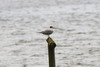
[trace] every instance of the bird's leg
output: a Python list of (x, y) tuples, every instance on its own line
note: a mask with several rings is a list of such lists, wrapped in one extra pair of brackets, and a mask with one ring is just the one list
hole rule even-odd
[(49, 39), (49, 34), (48, 37)]

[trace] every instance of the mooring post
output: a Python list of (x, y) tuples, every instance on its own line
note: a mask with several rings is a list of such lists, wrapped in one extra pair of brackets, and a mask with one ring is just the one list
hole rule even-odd
[(48, 51), (49, 63), (49, 67), (56, 67), (55, 60), (55, 49), (56, 45), (52, 38), (48, 37), (46, 41), (47, 41), (48, 45)]

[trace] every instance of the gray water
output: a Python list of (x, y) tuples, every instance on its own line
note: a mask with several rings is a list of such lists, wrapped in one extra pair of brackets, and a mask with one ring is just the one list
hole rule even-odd
[(61, 29), (59, 29), (54, 31), (54, 33), (50, 36), (53, 38), (57, 45), (55, 50), (56, 60), (56, 66), (59, 67), (100, 67), (100, 40), (100, 29), (99, 31), (100, 25), (100, 5), (96, 4), (81, 4), (75, 5), (70, 4), (72, 5), (55, 5), (51, 6), (31, 7), (29, 6), (28, 8), (25, 6), (18, 8), (15, 7), (10, 9), (5, 5), (8, 9), (6, 9), (0, 10), (1, 11), (0, 14), (0, 67), (48, 67), (48, 50), (46, 41), (47, 37), (47, 36), (40, 34), (36, 33), (43, 30), (44, 30), (50, 26), (51, 25)]

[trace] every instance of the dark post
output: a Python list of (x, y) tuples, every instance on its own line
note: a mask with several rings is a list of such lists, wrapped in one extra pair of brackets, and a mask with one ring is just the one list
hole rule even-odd
[(56, 66), (55, 63), (55, 49), (56, 45), (54, 41), (53, 42), (52, 38), (48, 37), (47, 39), (48, 47), (48, 51), (49, 63), (49, 67), (55, 67)]

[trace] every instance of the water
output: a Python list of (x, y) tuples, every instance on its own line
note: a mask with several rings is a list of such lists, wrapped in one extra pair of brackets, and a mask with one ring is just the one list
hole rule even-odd
[(99, 35), (100, 29), (99, 31), (100, 25), (100, 5), (93, 4), (89, 4), (85, 5), (84, 4), (80, 5), (68, 5), (56, 6), (42, 7), (35, 8), (31, 7), (27, 8), (23, 8), (8, 10), (2, 10), (0, 13), (0, 67), (48, 67), (48, 52), (46, 40), (47, 38), (48, 37), (43, 35), (36, 32), (41, 31), (52, 25), (56, 27), (60, 28), (60, 30), (55, 30), (55, 32), (50, 36), (53, 38), (57, 45), (56, 49), (56, 66), (59, 67), (100, 67), (100, 45), (99, 47), (100, 41), (100, 33)]

